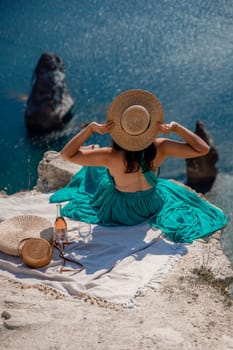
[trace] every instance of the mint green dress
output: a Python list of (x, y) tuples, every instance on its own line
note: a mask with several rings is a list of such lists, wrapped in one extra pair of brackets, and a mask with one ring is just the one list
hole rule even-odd
[(133, 192), (123, 192), (118, 190), (115, 186), (114, 180), (110, 175), (108, 169), (101, 167), (83, 167), (72, 179), (68, 185), (54, 193), (50, 198), (50, 203), (69, 201), (61, 210), (64, 216), (77, 220), (105, 226), (128, 225), (135, 225), (148, 220), (153, 227), (161, 229), (165, 235), (175, 242), (181, 242), (190, 243), (194, 240), (209, 235), (222, 228), (226, 225), (227, 219), (223, 211), (204, 200), (196, 193), (170, 180), (159, 178), (151, 171), (143, 172), (147, 180), (153, 188), (143, 191)]

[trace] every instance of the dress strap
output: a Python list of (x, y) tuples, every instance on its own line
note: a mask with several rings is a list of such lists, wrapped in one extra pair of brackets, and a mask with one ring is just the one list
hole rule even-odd
[(157, 175), (151, 170), (147, 170), (145, 171), (144, 153), (144, 151), (143, 150), (140, 161), (140, 166), (141, 170), (147, 181), (151, 186), (156, 186), (158, 181), (157, 177), (158, 177), (160, 172), (160, 168), (158, 168)]
[(155, 187), (157, 185), (158, 179), (157, 175), (151, 170), (148, 171), (144, 172), (143, 173), (143, 174), (145, 177), (147, 181), (150, 185)]

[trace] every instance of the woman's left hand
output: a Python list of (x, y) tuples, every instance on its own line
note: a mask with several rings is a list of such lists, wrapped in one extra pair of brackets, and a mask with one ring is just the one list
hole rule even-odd
[(159, 130), (164, 134), (168, 134), (172, 132), (175, 132), (177, 128), (177, 123), (173, 121), (168, 124), (160, 124), (159, 126)]

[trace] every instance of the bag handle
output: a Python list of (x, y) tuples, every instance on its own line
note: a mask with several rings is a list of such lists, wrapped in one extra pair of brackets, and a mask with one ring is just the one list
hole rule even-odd
[[(75, 271), (77, 273), (81, 272), (84, 268), (83, 264), (79, 262), (78, 261), (71, 258), (65, 257), (64, 253), (63, 252), (59, 246), (55, 243), (53, 245), (59, 252), (59, 257), (63, 259), (63, 265), (60, 270), (61, 274), (64, 271)], [(65, 268), (65, 264), (67, 260), (68, 261), (74, 263), (75, 263), (81, 267), (79, 269)]]

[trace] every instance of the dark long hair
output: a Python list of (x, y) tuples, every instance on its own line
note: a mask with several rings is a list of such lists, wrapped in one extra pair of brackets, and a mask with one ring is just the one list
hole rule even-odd
[(151, 145), (149, 145), (146, 149), (139, 151), (128, 151), (122, 148), (114, 141), (113, 140), (112, 148), (118, 151), (124, 151), (125, 153), (126, 168), (125, 172), (128, 173), (136, 172), (141, 168), (143, 172), (150, 171), (148, 170), (153, 170), (153, 161), (156, 155), (157, 150), (153, 142)]

